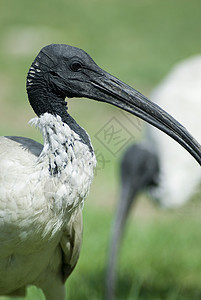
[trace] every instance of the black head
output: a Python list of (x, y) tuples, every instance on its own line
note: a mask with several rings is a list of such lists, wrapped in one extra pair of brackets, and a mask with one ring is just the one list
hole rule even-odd
[[(61, 44), (52, 44), (42, 48), (42, 49), (32, 64), (27, 77), (27, 89), (28, 93), (33, 90), (33, 86), (34, 87), (42, 85), (45, 90), (49, 93), (49, 97), (51, 93), (53, 97), (65, 99), (63, 98), (67, 97), (69, 98), (74, 97), (82, 97), (87, 95), (86, 86), (86, 82), (90, 80), (90, 73), (93, 72), (97, 73), (101, 70), (92, 59), (86, 52), (78, 48), (67, 45)], [(36, 108), (36, 114), (37, 112), (37, 106)]]
[(34, 61), (29, 71), (27, 78), (27, 90), (30, 103), (37, 115), (47, 112), (60, 115), (65, 121), (66, 109), (65, 97), (85, 97), (96, 100), (110, 103), (143, 119), (166, 133), (178, 142), (192, 154), (201, 165), (201, 147), (193, 138), (182, 125), (163, 110), (148, 99), (143, 95), (134, 89), (100, 68), (86, 52), (78, 48), (61, 44), (53, 44), (43, 48)]

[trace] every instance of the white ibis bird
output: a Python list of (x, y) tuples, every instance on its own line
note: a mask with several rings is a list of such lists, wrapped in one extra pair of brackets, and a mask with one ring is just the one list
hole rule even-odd
[[(120, 172), (121, 190), (116, 213), (111, 233), (111, 238), (109, 248), (109, 254), (107, 267), (106, 286), (106, 298), (111, 300), (114, 296), (116, 277), (117, 257), (127, 218), (131, 207), (138, 193), (144, 190), (151, 192), (151, 197), (164, 207), (175, 207), (187, 201), (196, 191), (201, 181), (201, 171), (188, 154), (171, 139), (162, 135), (159, 131), (152, 127), (147, 127), (145, 139), (139, 143), (130, 146), (123, 155), (120, 167)], [(201, 140), (200, 122), (201, 90), (201, 55), (197, 55), (182, 62), (176, 65), (173, 69), (158, 87), (152, 92), (152, 98), (188, 127), (193, 134), (197, 139)]]
[(0, 295), (24, 295), (27, 286), (32, 284), (42, 289), (48, 300), (65, 299), (64, 283), (73, 270), (78, 260), (82, 235), (82, 211), (84, 200), (89, 190), (96, 161), (92, 146), (88, 135), (67, 112), (65, 97), (84, 97), (112, 104), (144, 119), (169, 135), (183, 146), (201, 165), (201, 147), (185, 128), (168, 114), (137, 91), (101, 69), (86, 52), (77, 48), (62, 44), (53, 44), (43, 48), (39, 53), (32, 64), (27, 77), (27, 91), (30, 104), (37, 115), (31, 122), (39, 128), (43, 136), (44, 142), (43, 146), (30, 139), (19, 137), (0, 137), (0, 275)]

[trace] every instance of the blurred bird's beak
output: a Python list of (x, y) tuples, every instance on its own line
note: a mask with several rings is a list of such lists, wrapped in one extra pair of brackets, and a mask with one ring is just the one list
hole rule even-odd
[(185, 148), (197, 161), (201, 166), (201, 146), (190, 134), (183, 126), (170, 115), (162, 109), (139, 92), (108, 73), (102, 70), (91, 79), (90, 84), (91, 84), (90, 91), (87, 91), (87, 97), (93, 99), (100, 101), (109, 103), (133, 114), (151, 124), (159, 129), (164, 132), (175, 140)]

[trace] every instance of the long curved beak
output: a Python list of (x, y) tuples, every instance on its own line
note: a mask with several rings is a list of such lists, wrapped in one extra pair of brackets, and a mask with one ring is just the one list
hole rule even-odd
[(87, 97), (93, 99), (100, 101), (109, 103), (133, 114), (151, 124), (159, 129), (164, 132), (175, 140), (185, 148), (197, 161), (201, 166), (201, 146), (181, 124), (165, 111), (157, 105), (149, 100), (149, 99), (133, 88), (129, 86), (110, 74), (102, 70), (95, 74), (94, 74), (93, 78), (90, 78), (90, 91), (87, 92)]

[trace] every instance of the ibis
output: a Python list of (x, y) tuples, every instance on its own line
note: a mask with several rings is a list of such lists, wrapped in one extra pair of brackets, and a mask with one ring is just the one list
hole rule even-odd
[(26, 85), (29, 102), (37, 117), (30, 121), (41, 131), (44, 141), (43, 145), (31, 139), (18, 136), (5, 136), (0, 138), (0, 275), (0, 295), (19, 296), (25, 296), (27, 285), (34, 285), (42, 289), (47, 300), (65, 299), (65, 282), (77, 264), (82, 240), (82, 209), (92, 181), (96, 160), (89, 136), (82, 127), (78, 125), (68, 112), (66, 98), (83, 97), (109, 103), (129, 112), (141, 118), (160, 129), (178, 142), (201, 164), (201, 148), (199, 144), (182, 125), (158, 106), (153, 103), (140, 93), (100, 68), (85, 51), (78, 48), (62, 44), (51, 44), (41, 49), (31, 66), (28, 72)]
[[(198, 189), (201, 179), (201, 171), (193, 159), (171, 139), (163, 135), (156, 128), (147, 125), (144, 139), (138, 143), (132, 145), (124, 152), (120, 166), (120, 190), (116, 213), (111, 230), (111, 235), (107, 267), (106, 284), (106, 298), (110, 300), (114, 298), (117, 273), (117, 259), (119, 250), (127, 219), (132, 206), (136, 201), (138, 193), (145, 191), (149, 193), (150, 198), (165, 208), (174, 208), (184, 203), (194, 195)], [(165, 78), (153, 91), (151, 97), (156, 102), (162, 106), (189, 128), (195, 137), (200, 140), (201, 138), (200, 126), (201, 94), (201, 55), (196, 55), (178, 63), (169, 73)]]

